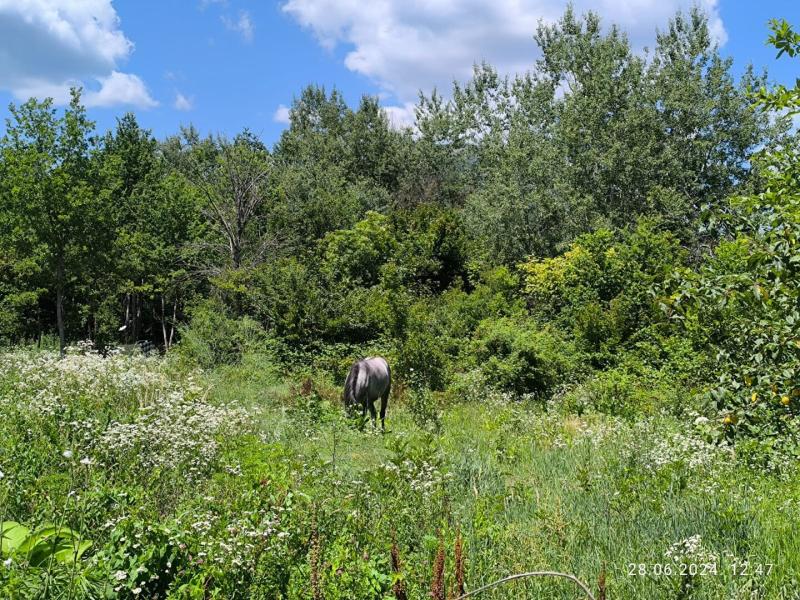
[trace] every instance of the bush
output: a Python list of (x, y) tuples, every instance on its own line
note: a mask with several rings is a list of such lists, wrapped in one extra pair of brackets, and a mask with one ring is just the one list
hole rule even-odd
[(580, 414), (590, 411), (595, 411), (632, 420), (648, 415), (654, 415), (664, 408), (672, 412), (688, 408), (681, 405), (681, 401), (686, 399), (679, 396), (677, 390), (667, 382), (664, 374), (643, 366), (624, 365), (607, 371), (600, 372), (581, 385), (573, 389), (561, 399), (561, 406), (565, 411)]
[(431, 333), (421, 329), (413, 329), (408, 335), (401, 345), (397, 369), (397, 373), (402, 377), (413, 381), (421, 387), (426, 387), (436, 390), (443, 390), (446, 386), (449, 376), (449, 359), (443, 350), (440, 339)]
[(553, 328), (536, 329), (531, 322), (505, 318), (484, 320), (478, 327), (468, 348), (467, 362), (479, 368), (490, 385), (519, 396), (530, 395), (541, 398), (551, 394), (557, 386), (564, 383), (581, 372), (581, 356), (578, 349)]
[(269, 338), (261, 325), (250, 317), (233, 318), (222, 304), (213, 300), (209, 300), (193, 308), (189, 325), (181, 328), (181, 337), (178, 349), (181, 354), (192, 359), (204, 368), (210, 368), (218, 365), (238, 363), (246, 352), (254, 352), (265, 349), (269, 346)]
[(321, 241), (322, 255), (322, 271), (328, 280), (342, 283), (368, 286), (377, 284), (381, 267), (394, 253), (397, 243), (390, 230), (387, 217), (370, 210), (365, 218), (350, 229), (331, 232)]
[(716, 377), (706, 398), (707, 415), (721, 427), (727, 436), (755, 438), (771, 446), (800, 444), (794, 422), (800, 414), (800, 290), (797, 284), (800, 274), (800, 164), (795, 151), (765, 157), (762, 167), (767, 180), (763, 193), (746, 197), (733, 198), (727, 211), (711, 217), (708, 225), (715, 230), (731, 232), (730, 238), (717, 245), (713, 254), (697, 272), (687, 270), (676, 275), (674, 288), (666, 290), (661, 299), (662, 310), (678, 325), (680, 333), (687, 336), (714, 357)]
[(267, 330), (294, 346), (307, 344), (309, 340), (319, 337), (326, 328), (330, 302), (323, 289), (321, 279), (316, 271), (296, 258), (291, 257), (280, 259), (262, 266), (253, 275), (252, 287), (248, 294), (248, 303), (252, 312)]
[(592, 353), (596, 364), (601, 365), (613, 362), (618, 346), (627, 342), (640, 328), (663, 319), (653, 300), (653, 288), (663, 283), (684, 260), (684, 253), (674, 236), (662, 230), (658, 222), (643, 219), (632, 229), (619, 231), (601, 230), (580, 236), (564, 254), (556, 257), (530, 261), (520, 266), (524, 276), (525, 291), (534, 316), (544, 321), (554, 321), (563, 329), (573, 333), (584, 349)]

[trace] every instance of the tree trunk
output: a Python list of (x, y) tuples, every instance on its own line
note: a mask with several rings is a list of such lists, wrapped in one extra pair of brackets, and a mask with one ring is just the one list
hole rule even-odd
[(128, 327), (130, 319), (131, 295), (132, 294), (128, 293), (125, 300), (125, 315), (123, 324), (124, 328), (123, 339), (124, 343), (128, 343), (130, 333)]
[(175, 329), (175, 325), (177, 318), (177, 305), (178, 301), (176, 297), (173, 303), (173, 316), (172, 321), (170, 325), (169, 341), (167, 347), (168, 351), (173, 342)]
[(166, 325), (165, 306), (164, 296), (165, 295), (161, 294), (161, 317), (162, 335), (164, 343), (164, 348), (166, 352), (169, 348), (169, 342), (168, 338)]
[(60, 356), (63, 358), (65, 355), (65, 330), (63, 310), (65, 270), (63, 254), (58, 258), (56, 278), (56, 314), (59, 339)]

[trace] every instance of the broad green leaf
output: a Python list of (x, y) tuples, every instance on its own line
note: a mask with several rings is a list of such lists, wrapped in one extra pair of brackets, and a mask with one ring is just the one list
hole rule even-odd
[(27, 555), (29, 563), (33, 566), (40, 566), (46, 563), (51, 558), (63, 563), (70, 563), (77, 559), (93, 544), (90, 540), (82, 541), (78, 533), (66, 526), (55, 526), (51, 524), (46, 524), (39, 528), (19, 545), (18, 551)]
[(2, 533), (0, 537), (0, 555), (6, 556), (18, 549), (29, 535), (31, 530), (16, 522), (12, 521), (7, 521), (0, 524), (0, 529)]

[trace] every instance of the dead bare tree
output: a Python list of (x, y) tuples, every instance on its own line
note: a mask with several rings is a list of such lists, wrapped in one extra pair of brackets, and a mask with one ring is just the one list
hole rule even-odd
[(205, 202), (204, 213), (216, 234), (215, 239), (205, 241), (198, 249), (201, 256), (217, 255), (218, 260), (206, 262), (201, 270), (213, 275), (218, 275), (227, 269), (237, 270), (241, 268), (254, 266), (264, 261), (276, 244), (275, 240), (265, 232), (263, 225), (263, 208), (269, 198), (268, 185), (272, 170), (270, 152), (253, 136), (246, 132), (231, 141), (223, 137), (205, 141), (202, 148), (196, 148), (187, 164), (186, 175), (201, 193)]

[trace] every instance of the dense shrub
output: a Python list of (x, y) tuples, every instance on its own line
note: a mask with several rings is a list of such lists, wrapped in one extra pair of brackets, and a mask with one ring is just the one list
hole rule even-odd
[(580, 353), (576, 347), (555, 329), (548, 327), (540, 329), (531, 321), (521, 321), (508, 318), (483, 320), (475, 331), (473, 339), (469, 345), (465, 360), (481, 370), (489, 384), (519, 396), (531, 394), (536, 397), (543, 398), (561, 384), (580, 373), (582, 367)]
[(252, 283), (248, 293), (248, 304), (252, 312), (265, 328), (292, 345), (304, 344), (317, 337), (325, 330), (330, 301), (326, 296), (319, 276), (313, 268), (294, 257), (287, 257), (262, 265), (253, 275)]
[(611, 361), (618, 346), (628, 341), (635, 332), (662, 318), (653, 300), (653, 288), (665, 281), (684, 260), (684, 252), (673, 235), (663, 230), (656, 221), (642, 219), (634, 228), (616, 232), (604, 229), (580, 236), (564, 254), (557, 257), (531, 261), (520, 265), (524, 276), (525, 289), (532, 312), (542, 321), (553, 320), (566, 330), (573, 332), (584, 348), (594, 354), (595, 360), (602, 364)]
[(196, 306), (192, 311), (190, 323), (181, 329), (181, 337), (179, 348), (181, 354), (192, 359), (205, 368), (238, 362), (246, 352), (255, 352), (265, 349), (269, 346), (269, 338), (266, 332), (258, 322), (249, 317), (236, 318), (230, 315), (224, 306), (212, 299)]
[(800, 411), (800, 291), (797, 284), (800, 279), (800, 164), (796, 152), (765, 156), (764, 172), (769, 182), (763, 193), (733, 199), (728, 211), (711, 218), (709, 226), (732, 233), (730, 239), (720, 243), (699, 271), (682, 271), (661, 299), (662, 309), (680, 326), (680, 330), (715, 359), (715, 380), (707, 398), (709, 415), (726, 435), (753, 437), (762, 441), (765, 455), (769, 455), (779, 439), (782, 445), (791, 439), (797, 440), (794, 422)]
[(428, 387), (435, 390), (443, 390), (449, 378), (450, 359), (442, 347), (441, 339), (430, 332), (415, 328), (409, 333), (400, 346), (399, 359), (396, 371), (403, 378), (414, 381), (418, 385)]
[(332, 281), (363, 286), (377, 284), (381, 267), (394, 253), (397, 243), (390, 230), (387, 217), (375, 212), (369, 212), (365, 218), (350, 229), (331, 232), (321, 241), (322, 257), (322, 272)]
[(558, 400), (562, 410), (582, 414), (588, 411), (595, 411), (632, 420), (665, 411), (675, 414), (684, 414), (692, 408), (692, 399), (690, 390), (678, 387), (668, 372), (663, 372), (644, 365), (634, 359), (614, 368), (598, 372), (583, 383), (572, 389)]

